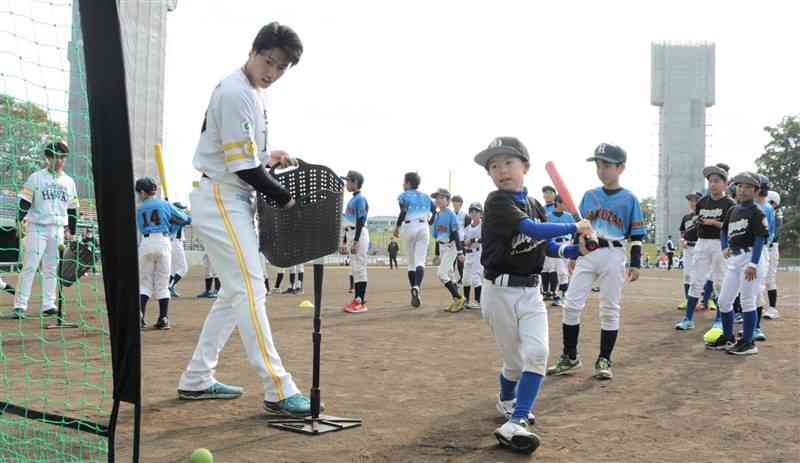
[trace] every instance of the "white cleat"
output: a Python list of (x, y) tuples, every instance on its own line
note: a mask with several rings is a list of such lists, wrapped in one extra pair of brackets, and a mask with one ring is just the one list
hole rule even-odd
[(779, 312), (776, 308), (770, 306), (765, 310), (763, 316), (768, 319), (773, 320), (777, 319), (780, 317)]
[(519, 423), (509, 420), (502, 426), (496, 429), (494, 434), (500, 444), (510, 447), (512, 450), (523, 453), (530, 454), (536, 450), (540, 444), (540, 438), (534, 433), (529, 431), (525, 425), (524, 421)]

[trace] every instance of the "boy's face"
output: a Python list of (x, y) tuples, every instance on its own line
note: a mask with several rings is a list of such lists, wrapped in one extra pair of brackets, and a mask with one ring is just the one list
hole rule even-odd
[(46, 156), (47, 160), (49, 169), (56, 172), (60, 172), (63, 168), (66, 160), (66, 156), (61, 156), (55, 155), (57, 156)]
[(348, 192), (353, 192), (358, 190), (358, 186), (356, 182), (352, 180), (348, 179), (346, 182), (346, 188)]
[(258, 88), (265, 89), (280, 78), (289, 67), (288, 57), (285, 51), (279, 48), (272, 48), (274, 49), (263, 50), (257, 53), (253, 50), (250, 51), (249, 58), (245, 65), (254, 86)]
[(438, 209), (443, 209), (448, 207), (449, 203), (449, 199), (446, 198), (442, 196), (437, 196), (435, 199), (435, 203)]
[(742, 202), (753, 200), (755, 195), (756, 189), (753, 185), (741, 184), (737, 184), (736, 189), (737, 201)]
[(688, 208), (690, 212), (694, 212), (696, 208), (697, 202), (698, 201), (692, 200), (688, 200)]
[(507, 154), (501, 154), (490, 159), (487, 165), (487, 170), (495, 185), (499, 190), (513, 192), (523, 191), (524, 177), (528, 172), (529, 168), (529, 164), (515, 156)]
[(555, 193), (550, 190), (547, 190), (543, 192), (543, 197), (545, 201), (545, 202), (549, 204), (554, 202), (555, 197)]
[(463, 202), (459, 201), (453, 201), (452, 204), (455, 211), (460, 211), (461, 208), (463, 204)]
[(625, 169), (625, 165), (612, 163), (602, 160), (595, 160), (597, 175), (600, 181), (605, 185), (613, 185), (617, 183), (621, 174)]
[[(712, 174), (707, 179), (710, 192), (716, 196), (721, 195), (725, 191), (727, 187), (726, 183), (724, 179), (718, 175)], [(737, 194), (738, 196), (738, 189)]]
[(469, 214), (473, 223), (479, 223), (481, 219), (481, 214), (479, 211), (473, 210), (469, 212)]

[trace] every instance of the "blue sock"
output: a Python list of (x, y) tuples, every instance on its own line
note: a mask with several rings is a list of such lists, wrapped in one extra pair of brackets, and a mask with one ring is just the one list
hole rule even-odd
[(686, 313), (685, 318), (689, 320), (693, 320), (693, 313), (695, 309), (696, 305), (698, 301), (698, 298), (692, 296), (688, 296), (687, 301)]
[(500, 388), (500, 400), (505, 401), (512, 400), (516, 398), (516, 392), (517, 382), (509, 380), (503, 376), (502, 372), (499, 376)]
[(727, 337), (732, 337), (733, 335), (734, 311), (725, 312), (721, 312), (722, 327), (723, 329), (723, 334)]
[(705, 282), (703, 293), (703, 301), (705, 305), (707, 305), (712, 293), (714, 288), (713, 283), (713, 282), (709, 280)]
[(756, 321), (756, 311), (749, 311), (747, 312), (743, 312), (743, 332), (742, 336), (745, 342), (749, 343), (752, 342), (753, 338), (754, 329)]
[(527, 419), (529, 413), (532, 409), (543, 379), (542, 375), (528, 371), (522, 373), (519, 383), (518, 390), (517, 402), (511, 419), (515, 421), (523, 419)]

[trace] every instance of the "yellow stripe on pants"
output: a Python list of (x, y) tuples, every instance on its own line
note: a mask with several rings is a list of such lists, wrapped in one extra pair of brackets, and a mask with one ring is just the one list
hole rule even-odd
[(251, 281), (249, 277), (249, 273), (238, 238), (228, 216), (219, 191), (219, 185), (214, 184), (213, 189), (214, 197), (219, 211), (222, 217), (226, 231), (234, 248), (246, 289), (251, 318), (254, 328), (259, 349), (272, 380), (277, 390), (277, 399), (282, 401), (284, 397), (282, 383), (280, 378), (275, 372), (273, 367), (269, 359), (269, 355), (265, 345), (264, 336), (258, 318), (255, 297)]

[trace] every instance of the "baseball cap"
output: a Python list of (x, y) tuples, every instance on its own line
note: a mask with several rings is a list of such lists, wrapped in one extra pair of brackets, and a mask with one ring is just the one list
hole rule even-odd
[(716, 167), (718, 167), (724, 170), (726, 171), (724, 172), (728, 172), (730, 171), (730, 167), (728, 164), (720, 162), (716, 164)]
[(364, 178), (362, 174), (356, 171), (352, 170), (351, 170), (349, 171), (348, 171), (347, 175), (341, 177), (342, 179), (352, 181), (359, 185), (359, 186), (363, 186)]
[(475, 156), (474, 161), (481, 166), (486, 168), (490, 160), (496, 156), (502, 154), (506, 154), (515, 156), (525, 161), (530, 161), (529, 153), (523, 143), (518, 139), (514, 137), (496, 137), (489, 145), (488, 147)]
[(733, 177), (733, 185), (741, 185), (739, 184), (747, 185), (751, 185), (757, 188), (760, 186), (760, 182), (758, 178), (757, 178), (752, 174), (748, 172), (743, 172)]
[(472, 202), (469, 207), (469, 211), (473, 211), (474, 210), (479, 212), (483, 212), (483, 208), (481, 203), (479, 202)]
[(602, 143), (597, 146), (592, 157), (587, 158), (587, 162), (590, 162), (600, 160), (616, 164), (620, 164), (625, 163), (627, 159), (627, 155), (624, 149), (617, 145), (605, 143)]
[(443, 188), (439, 188), (436, 192), (432, 193), (430, 196), (435, 199), (440, 196), (441, 196), (445, 198), (450, 199), (451, 196), (449, 191), (448, 190)]
[(463, 198), (459, 195), (454, 195), (451, 200), (454, 202), (459, 202), (463, 203)]
[(692, 200), (696, 201), (703, 197), (702, 193), (698, 192), (694, 192), (686, 195), (686, 199), (688, 200)]
[(773, 203), (777, 206), (780, 206), (780, 203), (781, 199), (779, 194), (775, 191), (769, 191), (767, 195), (768, 201)]
[(719, 175), (722, 179), (727, 181), (728, 177), (728, 172), (724, 169), (715, 165), (711, 165), (713, 166), (708, 166), (704, 168), (702, 172), (705, 179), (707, 179), (710, 175)]
[(547, 185), (541, 188), (543, 193), (549, 191), (553, 193), (557, 193), (554, 187), (550, 186), (551, 185)]
[(54, 157), (52, 156), (62, 157), (66, 157), (69, 152), (68, 146), (66, 142), (62, 140), (53, 142), (47, 144), (44, 149), (44, 155), (48, 157)]

